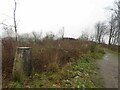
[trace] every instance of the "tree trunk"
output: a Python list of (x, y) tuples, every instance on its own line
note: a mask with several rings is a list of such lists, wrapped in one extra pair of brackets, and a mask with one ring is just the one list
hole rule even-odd
[(112, 32), (112, 24), (111, 26), (109, 38), (109, 46), (111, 44)]
[(16, 1), (14, 1), (15, 5), (14, 12), (13, 11), (14, 21), (14, 26), (16, 38), (16, 43), (17, 41), (17, 30), (16, 17), (16, 11), (17, 5)]

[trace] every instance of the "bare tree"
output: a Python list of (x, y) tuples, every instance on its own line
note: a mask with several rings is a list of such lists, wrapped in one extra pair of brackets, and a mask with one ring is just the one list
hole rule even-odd
[(13, 37), (14, 31), (13, 32), (12, 27), (4, 26), (3, 27), (3, 32), (2, 33), (4, 37)]
[(61, 37), (63, 40), (64, 36), (64, 27), (61, 27), (63, 28), (59, 30), (60, 39)]
[(64, 26), (62, 29), (62, 40), (64, 36)]
[(93, 34), (91, 35), (90, 35), (89, 39), (90, 41), (94, 41), (95, 39), (95, 35)]
[(37, 42), (37, 33), (36, 32), (32, 32), (34, 39), (35, 42)]
[(89, 39), (89, 34), (86, 32), (82, 32), (82, 35), (78, 38), (81, 40), (83, 40), (88, 41)]
[(16, 0), (14, 0), (14, 4), (13, 15), (14, 23), (14, 27), (16, 38), (16, 43), (17, 41), (17, 29), (16, 18), (16, 14), (17, 4)]
[(112, 34), (113, 30), (113, 15), (112, 15), (110, 23), (110, 28), (109, 35), (109, 39), (108, 43), (110, 46), (112, 37), (113, 32)]
[(37, 42), (40, 38), (41, 40), (42, 32), (38, 33), (34, 31), (33, 30), (32, 34), (35, 42)]
[(109, 23), (109, 28), (110, 26), (109, 31), (109, 39), (108, 43), (109, 45), (112, 44), (114, 37), (115, 39), (116, 27), (116, 16), (113, 14), (112, 13), (111, 19)]
[(11, 25), (6, 24), (3, 22), (1, 23), (0, 24), (1, 25), (2, 25), (4, 26), (0, 29), (2, 29), (2, 33), (4, 37), (12, 37), (14, 33), (13, 30), (13, 26)]
[(120, 30), (120, 1), (118, 0), (119, 1), (115, 2), (115, 6), (117, 6), (109, 10), (115, 11), (112, 13), (112, 14), (110, 22), (110, 26), (109, 37), (109, 44), (118, 44), (119, 40)]
[(96, 36), (96, 42), (101, 43), (101, 39), (102, 41), (106, 33), (106, 26), (104, 22), (98, 22), (98, 24), (97, 22), (95, 26)]
[(28, 42), (28, 40), (30, 37), (31, 36), (27, 33), (25, 33), (17, 36), (19, 37), (17, 39), (18, 41), (23, 43)]
[(118, 11), (117, 15), (118, 27), (118, 41), (117, 39), (119, 45), (120, 39), (119, 41), (120, 37), (120, 0), (118, 0), (117, 5)]
[[(0, 22), (0, 24), (4, 25), (3, 28), (4, 26), (9, 28), (9, 27), (13, 28), (14, 26), (15, 33), (15, 37), (16, 39), (15, 39), (17, 43), (17, 27), (16, 16), (17, 3), (16, 0), (14, 0), (14, 4), (13, 13), (13, 19), (12, 17), (14, 25), (8, 25), (2, 22), (1, 24)], [(10, 16), (6, 15), (4, 16), (8, 16), (8, 17)]]
[(55, 38), (55, 34), (52, 32), (48, 32), (47, 34), (46, 32), (46, 36), (42, 39), (45, 40), (53, 40)]

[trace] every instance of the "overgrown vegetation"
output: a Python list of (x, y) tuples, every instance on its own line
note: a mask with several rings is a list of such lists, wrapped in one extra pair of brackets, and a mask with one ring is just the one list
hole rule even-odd
[[(8, 53), (9, 52), (4, 50), (9, 46), (7, 46), (5, 47), (6, 42), (7, 43), (14, 47), (16, 47), (16, 43), (15, 45), (14, 42), (9, 43), (4, 41), (3, 46), (4, 44), (3, 51), (3, 80), (7, 82), (3, 82), (3, 87), (17, 88), (22, 87), (26, 88), (25, 87), (29, 88), (32, 87), (36, 88), (41, 87), (50, 87), (54, 88), (61, 87), (72, 87), (76, 88), (87, 87), (99, 87), (99, 86), (95, 84), (91, 78), (92, 75), (97, 73), (95, 69), (95, 67), (93, 63), (95, 59), (102, 57), (102, 56), (104, 53), (104, 51), (99, 49), (97, 45), (98, 44), (96, 44), (92, 42), (80, 40), (65, 40), (59, 39), (61, 40), (45, 40), (41, 42), (37, 43), (23, 43), (25, 44), (19, 43), (18, 46), (28, 46), (32, 47), (33, 59), (34, 71), (33, 75), (28, 78), (26, 78), (21, 82), (16, 82), (12, 81), (12, 67), (13, 63), (14, 55), (15, 52), (9, 51), (12, 52), (11, 55), (6, 56)], [(12, 50), (11, 49), (7, 49), (10, 50)], [(15, 51), (16, 50), (12, 49), (13, 50)], [(9, 63), (9, 64), (6, 63), (10, 62)]]
[(105, 48), (114, 52), (120, 53), (119, 52), (119, 45), (113, 45), (101, 44), (101, 47), (104, 48)]
[[(101, 58), (105, 53), (103, 49), (103, 48), (107, 48), (113, 51), (118, 51), (120, 23), (120, 2), (118, 1), (115, 2), (116, 7), (112, 9), (109, 9), (113, 11), (112, 15), (110, 16), (110, 20), (106, 22), (100, 22), (96, 23), (95, 27), (95, 31), (93, 35), (89, 36), (88, 32), (82, 33), (82, 34), (79, 39), (69, 38), (65, 38), (64, 35), (64, 26), (59, 33), (60, 33), (60, 37), (59, 37), (51, 32), (47, 33), (46, 37), (42, 37), (42, 33), (32, 32), (31, 35), (27, 33), (22, 35), (17, 34), (16, 15), (16, 6), (17, 4), (15, 0), (14, 2), (15, 6), (13, 14), (14, 14), (14, 25), (10, 25), (8, 25), (4, 23), (0, 23), (0, 24), (4, 26), (2, 27), (5, 32), (5, 36), (2, 40), (2, 75), (3, 89), (4, 87), (15, 88), (32, 88), (46, 87), (55, 88), (63, 87), (78, 88), (82, 88), (89, 87), (87, 88), (98, 87), (102, 87), (101, 82), (100, 84), (98, 79), (96, 83), (93, 76), (97, 75), (96, 66), (94, 66), (94, 64), (95, 60)], [(22, 81), (13, 81), (12, 78), (12, 74), (13, 64), (15, 52), (17, 47), (21, 47), (19, 46), (26, 47), (27, 46), (32, 48), (33, 62), (34, 71), (32, 75), (30, 77), (26, 78)], [(108, 42), (109, 45), (104, 44), (106, 40), (106, 35), (109, 39)]]
[[(76, 60), (76, 62), (68, 62), (64, 67), (60, 68), (55, 64), (53, 66), (50, 71), (45, 72), (41, 73), (36, 73), (30, 78), (25, 79), (25, 81), (19, 83), (17, 82), (10, 82), (9, 87), (20, 88), (18, 87), (27, 88), (48, 88), (46, 87), (53, 88), (58, 88), (62, 87), (73, 88), (92, 88), (101, 87), (99, 81), (97, 83), (95, 82), (94, 81), (92, 77), (93, 75), (97, 75), (99, 73), (96, 70), (96, 66), (94, 64), (94, 60), (97, 58), (95, 57), (99, 58), (94, 54), (93, 53), (91, 54), (86, 54), (81, 56), (80, 59)], [(100, 54), (102, 53), (98, 53), (96, 54)], [(53, 68), (54, 66), (54, 68), (53, 70), (52, 68)], [(94, 79), (96, 79), (95, 77)]]

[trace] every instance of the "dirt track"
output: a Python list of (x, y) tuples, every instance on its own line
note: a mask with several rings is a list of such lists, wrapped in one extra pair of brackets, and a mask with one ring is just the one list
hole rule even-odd
[(106, 51), (106, 53), (103, 58), (103, 59), (97, 61), (97, 64), (100, 71), (101, 76), (104, 82), (104, 84), (103, 84), (105, 88), (118, 88), (118, 56), (114, 54), (111, 52)]

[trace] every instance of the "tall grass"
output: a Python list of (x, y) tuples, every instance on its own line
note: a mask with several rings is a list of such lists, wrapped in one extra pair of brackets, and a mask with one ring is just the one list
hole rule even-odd
[(3, 81), (2, 79), (3, 84), (8, 82), (11, 78), (12, 72), (13, 63), (15, 52), (16, 45), (15, 41), (11, 38), (6, 38), (2, 39), (2, 77)]
[(33, 61), (34, 71), (37, 73), (41, 73), (46, 71), (50, 71), (54, 72), (60, 69), (65, 65), (68, 63), (73, 61), (79, 59), (79, 57), (83, 54), (85, 54), (90, 51), (90, 42), (86, 41), (74, 40), (45, 40), (41, 42), (37, 43), (32, 42), (30, 43), (18, 43), (16, 44), (14, 40), (11, 38), (6, 38), (8, 39), (3, 39), (2, 42), (3, 47), (2, 48), (3, 69), (3, 81), (9, 81), (11, 79), (12, 71), (13, 64), (14, 58), (16, 47), (23, 46), (27, 46), (32, 47), (32, 51)]

